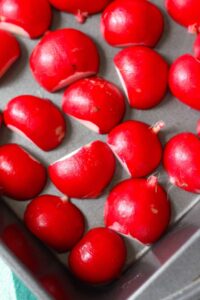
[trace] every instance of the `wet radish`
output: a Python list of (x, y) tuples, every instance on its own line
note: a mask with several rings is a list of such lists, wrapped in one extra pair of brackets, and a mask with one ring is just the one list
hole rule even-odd
[(142, 45), (152, 47), (156, 45), (160, 38), (163, 32), (164, 26), (164, 22), (162, 14), (158, 7), (149, 1), (133, 0), (116, 0), (109, 5), (105, 10), (102, 15), (101, 20), (101, 30), (102, 34), (105, 39), (110, 45), (120, 47), (124, 47), (136, 45)]
[(200, 4), (199, 0), (183, 0), (185, 1), (179, 0), (165, 0), (165, 2), (166, 8), (170, 16), (178, 23), (183, 26), (187, 27), (189, 32), (194, 33), (199, 32), (200, 26)]
[(109, 195), (105, 204), (104, 217), (105, 225), (110, 228), (124, 234), (129, 235), (146, 244), (151, 244), (158, 240), (165, 231), (169, 223), (170, 217), (170, 204), (168, 200), (167, 195), (163, 188), (159, 185), (156, 176), (152, 176), (147, 179), (129, 179), (121, 182), (113, 188)]
[(48, 0), (0, 0), (0, 28), (11, 32), (17, 34), (22, 35), (26, 37), (32, 38), (36, 38), (40, 36), (46, 32), (50, 25), (52, 15), (50, 6)]
[(4, 195), (17, 200), (28, 200), (37, 196), (43, 189), (46, 183), (46, 170), (44, 166), (20, 146), (16, 144), (7, 144), (0, 147), (0, 192)]
[(127, 171), (130, 176), (137, 177), (142, 177), (147, 175), (151, 173), (159, 164), (161, 160), (162, 154), (162, 147), (159, 139), (157, 134), (164, 125), (165, 124), (161, 121), (152, 126), (142, 122), (130, 120), (123, 123), (114, 128), (109, 134), (108, 137), (107, 142), (122, 165)]
[(13, 36), (9, 33), (3, 30), (0, 30), (0, 42), (1, 40), (0, 47), (0, 79), (7, 71), (19, 57), (21, 52), (19, 44), (15, 37)]
[(30, 140), (43, 150), (45, 151), (49, 151), (59, 146), (63, 139), (65, 135), (66, 131), (66, 126), (64, 118), (59, 110), (50, 100), (37, 97), (29, 95), (23, 95), (12, 99), (8, 102), (3, 114), (5, 124), (12, 130), (24, 136)]
[(165, 95), (167, 89), (168, 81), (168, 65), (164, 58), (160, 54), (153, 50), (146, 47), (140, 46), (126, 48), (121, 51), (114, 57), (114, 61), (116, 69), (125, 91), (127, 95), (130, 106), (134, 108), (141, 109), (148, 109), (153, 107), (159, 104), (163, 99)]
[(67, 114), (75, 118), (81, 123), (90, 129), (98, 133), (107, 133), (115, 126), (120, 122), (124, 115), (125, 109), (125, 100), (123, 95), (119, 88), (110, 82), (102, 78), (98, 77), (91, 77), (93, 78), (83, 79), (71, 85), (66, 90), (63, 97), (62, 104), (63, 111)]
[(78, 30), (70, 28), (65, 28), (50, 32), (48, 32), (36, 46), (33, 51), (30, 58), (30, 64), (31, 70), (36, 80), (42, 87), (51, 92), (56, 91), (80, 79), (97, 74), (99, 67), (99, 57), (97, 48), (92, 39), (82, 32)]
[(192, 133), (186, 132), (178, 134), (169, 140), (165, 147), (163, 161), (164, 167), (169, 176), (170, 182), (180, 188), (190, 192), (196, 193), (200, 194), (200, 142), (199, 138)]
[(118, 234), (111, 230), (106, 228), (94, 228), (89, 231), (79, 242), (72, 250), (69, 256), (69, 265), (70, 269), (75, 276), (85, 282), (92, 284), (99, 284), (108, 283), (116, 278), (120, 275), (126, 259), (126, 247), (124, 242), (122, 238)]
[(195, 109), (200, 110), (200, 62), (193, 57), (193, 56), (189, 54), (185, 54), (176, 59), (172, 65), (170, 69), (169, 78), (169, 84), (172, 94), (182, 102)]
[(110, 182), (114, 174), (115, 168), (115, 159), (110, 148), (103, 142), (99, 141), (95, 141), (86, 145), (63, 157), (57, 161), (52, 163), (49, 167), (49, 175), (51, 180), (58, 189), (63, 193), (70, 197), (81, 198), (95, 198), (99, 196)]
[(61, 197), (50, 195), (42, 195), (32, 200), (27, 207), (24, 216), (24, 220), (29, 230), (45, 243), (54, 249), (59, 252), (65, 252), (71, 249), (79, 240), (82, 236), (84, 231), (84, 218), (81, 212), (74, 204), (70, 203), (66, 197)]

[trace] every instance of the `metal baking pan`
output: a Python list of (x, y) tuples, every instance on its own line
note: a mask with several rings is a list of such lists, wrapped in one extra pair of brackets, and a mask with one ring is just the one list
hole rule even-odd
[[(155, 173), (159, 176), (159, 181), (166, 189), (172, 202), (172, 219), (170, 227), (166, 235), (152, 247), (145, 247), (134, 239), (126, 238), (128, 249), (128, 258), (126, 267), (122, 276), (113, 283), (107, 286), (95, 288), (89, 287), (80, 283), (71, 277), (66, 267), (67, 254), (58, 255), (52, 252), (43, 245), (28, 232), (21, 221), (27, 202), (19, 202), (4, 198), (0, 205), (0, 235), (11, 224), (16, 224), (26, 237), (28, 242), (35, 251), (34, 256), (40, 265), (41, 271), (37, 274), (31, 273), (11, 252), (1, 241), (0, 248), (0, 254), (34, 292), (39, 299), (51, 299), (41, 287), (40, 282), (43, 276), (53, 276), (59, 282), (63, 295), (63, 299), (118, 299), (143, 299), (151, 300), (164, 299), (164, 297), (178, 297), (188, 283), (190, 289), (185, 292), (186, 298), (179, 299), (199, 299), (194, 296), (199, 290), (198, 285), (191, 282), (200, 275), (200, 255), (198, 249), (200, 237), (200, 209), (199, 196), (185, 192), (171, 185), (161, 166)], [(162, 103), (153, 109), (144, 111), (127, 108), (125, 119), (134, 119), (143, 121), (149, 124), (153, 124), (162, 119), (167, 125), (160, 135), (163, 144), (173, 135), (182, 131), (190, 131), (195, 132), (195, 127), (199, 116), (199, 112), (191, 109), (177, 101), (168, 93)], [(23, 94), (30, 94), (50, 99), (59, 107), (63, 91), (51, 94), (40, 88), (33, 78), (29, 70), (28, 59), (33, 47), (38, 41), (20, 38), (22, 53), (20, 60), (13, 67), (0, 81), (0, 109), (3, 110), (7, 102), (13, 97)], [(4, 127), (1, 131), (0, 143), (16, 142), (23, 146), (37, 157), (46, 165), (87, 143), (93, 140), (105, 140), (106, 136), (93, 133), (72, 119), (66, 118), (68, 126), (68, 135), (60, 147), (53, 151), (45, 153), (23, 138)], [(90, 17), (85, 24), (81, 25), (77, 23), (72, 15), (54, 11), (54, 17), (51, 29), (70, 27), (79, 29), (90, 35), (97, 43), (101, 57), (101, 64), (100, 75), (120, 85), (113, 63), (113, 57), (120, 50), (107, 45), (100, 34), (99, 15)], [(156, 48), (170, 63), (181, 54), (191, 52), (194, 36), (187, 33), (185, 29), (174, 23), (165, 13), (163, 1), (151, 0), (161, 8), (165, 17), (165, 33)], [(89, 228), (103, 225), (103, 211), (104, 203), (110, 188), (123, 179), (129, 177), (118, 164), (114, 179), (103, 195), (94, 201), (71, 199), (85, 214)], [(52, 184), (48, 183), (46, 189), (42, 192), (61, 195)], [(186, 265), (177, 263), (184, 255), (188, 258), (184, 260), (190, 264)], [(178, 264), (179, 275), (171, 271)]]

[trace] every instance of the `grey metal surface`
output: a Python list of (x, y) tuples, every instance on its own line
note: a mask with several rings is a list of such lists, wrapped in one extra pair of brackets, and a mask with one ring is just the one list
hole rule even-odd
[[(127, 107), (127, 111), (125, 119), (137, 119), (152, 124), (162, 119), (167, 125), (160, 135), (163, 143), (167, 141), (173, 135), (181, 131), (195, 131), (196, 123), (199, 117), (199, 112), (191, 109), (177, 101), (168, 93), (162, 103), (155, 108), (147, 111), (134, 110)], [(21, 94), (30, 94), (51, 99), (56, 105), (60, 106), (63, 90), (57, 93), (51, 94), (40, 88), (31, 75), (28, 64), (28, 58), (37, 41), (31, 41), (26, 39), (20, 38), (20, 42), (22, 49), (22, 54), (21, 58), (5, 76), (0, 83), (0, 109), (3, 110), (7, 102), (12, 98)], [(68, 126), (68, 134), (62, 145), (57, 149), (48, 153), (42, 151), (22, 137), (5, 128), (1, 129), (1, 144), (8, 142), (16, 142), (22, 145), (42, 161), (46, 166), (53, 161), (91, 141), (98, 139), (105, 140), (107, 137), (98, 135), (90, 131), (72, 119), (66, 118)], [(97, 43), (101, 56), (101, 66), (100, 75), (120, 85), (113, 63), (113, 57), (120, 50), (111, 47), (107, 45), (101, 36), (99, 24), (99, 15), (91, 17), (84, 25), (77, 24), (73, 16), (67, 14), (55, 12), (52, 29), (67, 27), (73, 27), (82, 30), (91, 36)], [(165, 33), (162, 38), (156, 49), (171, 63), (177, 56), (187, 52), (191, 52), (194, 36), (187, 33), (185, 29), (179, 26), (169, 19), (164, 11), (163, 1), (157, 0), (151, 1), (157, 4), (164, 12), (166, 24), (165, 29)], [(83, 200), (71, 199), (84, 213), (88, 222), (88, 228), (103, 225), (103, 209), (105, 200), (111, 187), (121, 180), (128, 177), (124, 170), (118, 165), (114, 179), (103, 195), (99, 199), (93, 200)], [(171, 200), (173, 213), (172, 220), (172, 224), (176, 222), (192, 208), (199, 200), (198, 196), (183, 191), (170, 185), (166, 176), (161, 167), (154, 173), (159, 176), (159, 180), (165, 187)], [(126, 238), (129, 251), (127, 266), (131, 266), (135, 260), (145, 253), (148, 249), (135, 240)], [(142, 266), (142, 262), (133, 268), (139, 272), (145, 267), (147, 270), (146, 279), (142, 283), (149, 277), (162, 267), (165, 264), (153, 260), (151, 256), (146, 255), (146, 259), (151, 261)], [(6, 202), (17, 215), (22, 219), (27, 202), (23, 203), (5, 199)], [(60, 195), (59, 191), (49, 182), (43, 193), (50, 193)], [(54, 254), (66, 265), (66, 254), (62, 255)], [(164, 247), (171, 247), (175, 241), (169, 238)], [(173, 251), (166, 256), (166, 261), (171, 257)], [(125, 274), (124, 281), (128, 282)], [(177, 278), (175, 273), (174, 279), (176, 282)], [(159, 248), (159, 243), (154, 249)], [(112, 288), (117, 290), (114, 284)], [(126, 296), (118, 299), (126, 299)], [(120, 288), (122, 283), (118, 282)], [(188, 238), (194, 234), (192, 232)]]

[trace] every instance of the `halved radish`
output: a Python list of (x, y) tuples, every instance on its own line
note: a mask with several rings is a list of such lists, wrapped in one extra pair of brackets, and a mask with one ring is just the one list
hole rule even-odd
[(124, 115), (125, 109), (125, 102), (124, 97), (120, 90), (115, 85), (108, 81), (102, 78), (98, 77), (91, 77), (93, 78), (83, 79), (73, 84), (69, 87), (66, 90), (63, 97), (62, 106), (64, 112), (75, 118), (79, 121), (84, 125), (94, 131), (98, 133), (107, 133), (115, 126), (120, 122)]
[(192, 133), (188, 132), (185, 132), (178, 134), (169, 140), (165, 147), (164, 152), (164, 157), (163, 159), (164, 167), (170, 178), (170, 182), (174, 185), (178, 186), (178, 187), (187, 191), (199, 194), (200, 192), (200, 141), (198, 137)]
[(92, 0), (75, 0), (77, 1), (71, 0), (49, 0), (50, 3), (56, 8), (63, 11), (74, 14), (76, 18), (79, 23), (83, 23), (87, 18), (90, 14), (95, 14), (103, 10), (112, 0), (100, 0), (96, 1)]
[(165, 124), (161, 121), (152, 126), (142, 122), (130, 120), (123, 123), (114, 128), (109, 134), (108, 137), (107, 142), (122, 165), (127, 171), (130, 176), (137, 177), (142, 177), (147, 175), (151, 173), (159, 164), (161, 160), (162, 154), (162, 147), (159, 139), (157, 134), (164, 125)]
[(120, 47), (124, 47), (136, 45), (142, 45), (152, 47), (154, 47), (159, 40), (163, 32), (164, 26), (164, 19), (162, 14), (158, 7), (149, 1), (133, 0), (116, 0), (111, 3), (105, 10), (102, 15), (101, 20), (101, 30), (102, 34), (105, 39), (110, 45)]
[(0, 30), (0, 74), (0, 78), (2, 77), (15, 61), (19, 58), (20, 54), (20, 47), (18, 42), (14, 36), (13, 36), (9, 33), (3, 30)]
[(72, 250), (69, 255), (68, 259), (69, 267), (72, 272), (76, 277), (85, 282), (91, 284), (104, 284), (109, 283), (120, 276), (126, 260), (127, 252), (125, 243), (122, 237), (112, 230), (105, 228), (101, 227), (97, 227), (90, 230), (85, 235)]
[(137, 239), (141, 242), (149, 245), (159, 239), (166, 229), (170, 220), (170, 203), (168, 200), (167, 194), (164, 190), (158, 183), (156, 176), (152, 176), (147, 179), (129, 179), (121, 182), (114, 187), (110, 193), (105, 204), (104, 217), (105, 225), (111, 229), (124, 234), (129, 235)]
[(15, 98), (9, 101), (4, 111), (3, 115), (5, 124), (12, 130), (17, 132), (21, 134), (29, 139), (44, 151), (48, 151), (53, 149), (57, 147), (62, 141), (65, 135), (66, 131), (66, 126), (64, 118), (58, 108), (49, 100), (29, 95), (23, 95)]
[(52, 15), (50, 6), (48, 0), (0, 0), (0, 29), (2, 29), (31, 38), (36, 38), (44, 34), (50, 25)]
[(52, 195), (41, 195), (31, 201), (27, 207), (24, 215), (24, 219), (25, 223), (29, 230), (50, 247), (61, 253), (70, 250), (81, 238), (83, 234), (85, 226), (84, 217), (81, 211), (72, 203), (68, 201), (67, 197), (60, 197)]
[(165, 95), (167, 89), (168, 81), (168, 64), (160, 54), (153, 50), (149, 48), (141, 46), (137, 46), (133, 47), (127, 48), (119, 52), (114, 58), (114, 63), (120, 79), (127, 95), (129, 102), (130, 106), (134, 108), (141, 109), (148, 109), (157, 105), (162, 101)]
[(109, 183), (114, 175), (115, 167), (115, 159), (112, 152), (109, 148), (104, 142), (98, 141), (94, 141), (69, 154), (65, 156), (59, 160), (53, 163), (49, 167), (49, 175), (51, 180), (60, 191), (65, 194), (71, 197), (80, 198), (94, 198), (98, 197)]
[(200, 31), (200, 1), (198, 0), (165, 0), (165, 5), (168, 12), (171, 17), (178, 23), (183, 26), (187, 27), (189, 32), (192, 33), (196, 33)]
[(42, 87), (51, 92), (58, 90), (80, 79), (97, 74), (99, 67), (99, 57), (97, 48), (92, 39), (82, 32), (78, 30), (69, 28), (65, 28), (50, 32), (46, 34), (34, 49), (30, 58), (30, 67), (35, 78)]
[(17, 200), (27, 200), (35, 197), (41, 192), (44, 187), (46, 183), (46, 170), (44, 166), (37, 160), (21, 147), (16, 144), (7, 144), (0, 147), (0, 190), (2, 194)]
[(171, 66), (169, 74), (169, 85), (172, 93), (177, 99), (186, 104), (194, 109), (200, 110), (200, 62), (196, 58), (189, 54), (184, 54), (179, 57), (175, 60)]

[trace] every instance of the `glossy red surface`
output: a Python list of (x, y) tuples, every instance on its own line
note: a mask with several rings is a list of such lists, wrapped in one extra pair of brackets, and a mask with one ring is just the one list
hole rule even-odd
[(153, 107), (159, 104), (163, 99), (165, 95), (167, 90), (168, 80), (168, 64), (160, 54), (153, 50), (146, 47), (140, 46), (127, 48), (121, 51), (114, 57), (114, 61), (115, 65), (118, 70), (123, 82), (128, 96), (129, 102), (131, 107), (139, 109), (148, 109)]
[(65, 135), (66, 131), (66, 126), (64, 118), (62, 114), (58, 108), (49, 100), (29, 95), (23, 95), (10, 100), (7, 105), (3, 113), (4, 119), (5, 124), (13, 130), (19, 131), (44, 151), (48, 151), (53, 149), (60, 145)]
[(125, 99), (122, 93), (116, 85), (102, 78), (96, 77), (91, 77), (93, 78), (83, 79), (73, 84), (65, 91), (62, 101), (62, 108), (65, 113), (70, 115), (76, 118), (81, 121), (81, 120), (90, 122), (95, 125), (98, 133), (107, 133), (115, 126), (120, 122), (124, 115), (125, 109)]
[(86, 145), (74, 152), (68, 155), (53, 163), (49, 167), (49, 175), (51, 180), (56, 187), (63, 193), (70, 197), (81, 198), (95, 198), (99, 196), (105, 188), (110, 182), (114, 174), (115, 168), (115, 160), (114, 156), (108, 146), (103, 142), (99, 141), (95, 141), (91, 143)]
[(0, 188), (1, 194), (5, 195), (17, 200), (27, 200), (37, 196), (41, 192), (44, 187), (46, 183), (46, 170), (43, 165), (20, 146), (16, 144), (6, 144), (0, 147)]
[(93, 284), (97, 284), (106, 283), (116, 278), (120, 275), (126, 259), (126, 249), (125, 244), (122, 238), (118, 234), (111, 230), (106, 228), (94, 228), (89, 231), (79, 242), (72, 250), (69, 256), (69, 266), (74, 275), (80, 279), (84, 281)]
[(152, 176), (147, 179), (130, 179), (123, 181), (114, 187), (110, 193), (105, 204), (104, 217), (105, 225), (110, 228), (117, 231), (133, 237), (146, 244), (150, 244), (158, 240), (167, 228), (170, 218), (170, 204), (166, 193), (162, 187), (158, 183), (156, 178)]
[(182, 25), (186, 27), (194, 27), (192, 28), (194, 32), (199, 30), (200, 22), (200, 13), (199, 15), (200, 7), (200, 1), (198, 0), (166, 0), (165, 3), (166, 8), (170, 16), (177, 22)]
[(31, 38), (36, 38), (44, 34), (50, 25), (52, 15), (50, 6), (48, 0), (0, 0), (0, 10), (1, 22), (5, 22), (7, 25), (7, 30), (9, 30), (9, 24), (12, 24), (22, 28), (29, 36)]
[(157, 135), (154, 131), (153, 127), (143, 122), (130, 120), (120, 124), (111, 131), (108, 136), (107, 142), (122, 164), (132, 177), (142, 177), (147, 175), (151, 173), (159, 164), (161, 160), (162, 152), (162, 148), (161, 144)]
[(155, 46), (159, 40), (162, 34), (164, 27), (164, 22), (162, 14), (158, 7), (149, 1), (139, 0), (116, 0), (109, 5), (105, 10), (102, 15), (101, 22), (101, 31), (103, 36), (107, 42), (113, 46), (117, 46), (124, 47), (134, 45), (143, 45), (151, 47)]
[(90, 75), (94, 75), (98, 72), (99, 66), (99, 57), (97, 48), (93, 40), (84, 33), (78, 30), (69, 28), (65, 28), (50, 32), (48, 32), (36, 46), (33, 51), (30, 58), (30, 67), (35, 78), (42, 87), (49, 91), (55, 91), (68, 85), (79, 79), (86, 77)]
[(50, 195), (43, 195), (38, 197), (31, 201), (27, 207), (24, 215), (24, 219), (25, 223), (29, 230), (45, 243), (59, 252), (65, 252), (72, 248), (79, 240), (83, 234), (84, 230), (84, 217), (80, 210), (73, 204), (68, 201), (67, 199), (56, 196)]
[(172, 94), (182, 102), (186, 104), (195, 109), (200, 110), (200, 62), (195, 59), (192, 55), (188, 54), (184, 54), (175, 60), (171, 67), (169, 75), (169, 84)]
[(163, 161), (165, 170), (166, 170), (170, 178), (170, 182), (178, 187), (190, 192), (196, 193), (200, 194), (200, 142), (199, 138), (192, 133), (185, 132), (178, 134), (171, 139), (169, 141), (166, 145), (164, 151), (164, 156)]
[(3, 30), (0, 30), (0, 42), (1, 40), (0, 47), (0, 76), (1, 78), (4, 74), (12, 65), (19, 57), (21, 52), (19, 44), (15, 37), (13, 36), (9, 33)]

